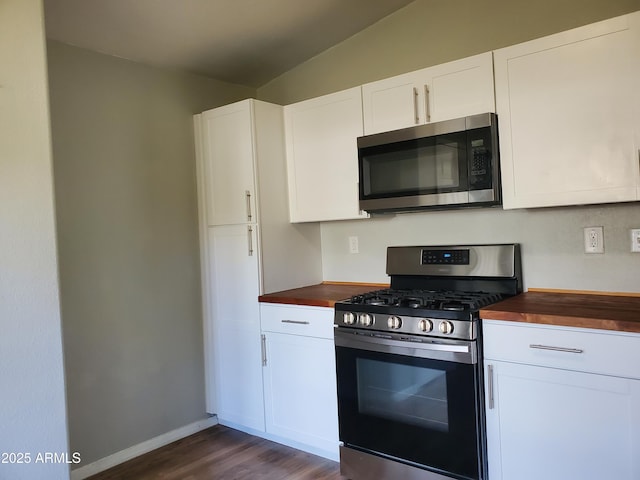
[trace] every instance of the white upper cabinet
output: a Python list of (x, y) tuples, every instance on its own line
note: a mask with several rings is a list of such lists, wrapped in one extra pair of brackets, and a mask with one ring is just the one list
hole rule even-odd
[(250, 223), (256, 222), (255, 211), (255, 183), (253, 141), (254, 133), (251, 107), (252, 101), (242, 101), (205, 112), (201, 115), (202, 129), (202, 146), (204, 162), (204, 173), (207, 220), (208, 226)]
[(347, 90), (284, 106), (290, 215), (291, 222), (309, 222), (365, 218), (358, 205), (358, 176), (357, 137), (363, 135), (362, 120), (362, 103), (360, 86)]
[(364, 134), (370, 134), (476, 114), (495, 111), (492, 52), (477, 55), (363, 85), (362, 89), (364, 121)]
[(640, 199), (640, 191), (638, 150), (640, 146), (640, 97), (638, 83), (640, 76), (640, 12), (630, 14), (506, 48), (494, 52), (495, 68), (496, 102), (499, 124), (504, 208), (519, 208), (629, 201)]

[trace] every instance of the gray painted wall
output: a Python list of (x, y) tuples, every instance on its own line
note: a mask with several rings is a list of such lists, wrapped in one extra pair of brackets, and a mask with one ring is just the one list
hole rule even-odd
[(341, 43), (293, 69), (258, 89), (259, 99), (284, 105), (425, 67), (492, 50), (640, 9), (640, 0), (418, 0)]
[(30, 463), (0, 463), (0, 478), (14, 480), (69, 479), (69, 466), (65, 463), (56, 464), (37, 462), (37, 455), (48, 452), (62, 454), (68, 453), (60, 311), (55, 230), (46, 62), (41, 2), (37, 0), (3, 0), (0, 4), (0, 386), (0, 453), (30, 454)]
[[(199, 77), (157, 70), (52, 42), (49, 54), (61, 290), (69, 408), (70, 450), (82, 451), (83, 465), (204, 417), (201, 325), (194, 160), (191, 117), (194, 113), (256, 94), (252, 90)], [(14, 413), (19, 412), (20, 430), (4, 448), (56, 449), (65, 438), (59, 323), (48, 153), (43, 150), (48, 138), (42, 121), (46, 99), (37, 85), (28, 102), (5, 109), (5, 95), (0, 88), (3, 132), (27, 141), (19, 146), (25, 157), (0, 156), (0, 225), (11, 227), (0, 236), (2, 274), (0, 278), (1, 366), (2, 383), (18, 395), (3, 396), (1, 424), (17, 428)], [(384, 248), (391, 244), (515, 241), (522, 242), (527, 286), (639, 291), (632, 281), (640, 263), (640, 256), (627, 253), (626, 229), (640, 226), (638, 204), (506, 212), (495, 210), (424, 213), (353, 222), (333, 222), (322, 225), (324, 278), (329, 280), (384, 281)], [(638, 9), (639, 0), (542, 0), (538, 2), (499, 0), (416, 1), (401, 11), (278, 78), (258, 91), (259, 98), (284, 104), (499, 47)], [(24, 74), (37, 81), (45, 78), (34, 40), (42, 41), (39, 2), (2, 1), (2, 35), (15, 35), (0, 42), (0, 59), (34, 59), (35, 67)], [(607, 253), (596, 257), (581, 254), (581, 228), (585, 225), (604, 225)], [(361, 254), (348, 254), (348, 235), (359, 235)], [(8, 85), (4, 74), (13, 70), (2, 68), (0, 85)], [(46, 478), (57, 478), (54, 470), (47, 470)], [(26, 51), (15, 57), (17, 44)], [(61, 466), (60, 478), (66, 477), (66, 466)], [(24, 125), (15, 121), (25, 115)]]
[[(514, 242), (522, 243), (525, 287), (640, 292), (638, 277), (640, 254), (630, 254), (629, 228), (640, 228), (640, 204), (635, 204), (506, 211), (491, 209), (406, 214), (365, 220), (323, 223), (322, 228), (322, 255), (324, 280), (388, 282), (385, 270), (385, 250), (388, 245)], [(259, 98), (286, 104), (427, 66), (479, 53), (640, 9), (640, 0), (542, 0), (535, 2), (507, 0), (451, 0), (446, 2), (419, 0), (342, 43), (288, 72), (258, 90)], [(603, 225), (605, 234), (605, 255), (588, 255), (583, 253), (583, 227)], [(359, 236), (360, 254), (349, 254), (348, 236)]]
[[(503, 211), (499, 209), (458, 210), (385, 216), (361, 221), (325, 223), (322, 227), (322, 245), (324, 278), (345, 281), (363, 281), (384, 282), (388, 281), (385, 271), (386, 247), (392, 245), (514, 243), (522, 244), (522, 257), (525, 288), (540, 288), (640, 292), (640, 253), (630, 253), (629, 228), (640, 228), (640, 204), (633, 203), (607, 206), (577, 207)], [(605, 238), (605, 254), (583, 254), (583, 230), (584, 226), (604, 226)], [(348, 250), (348, 236), (359, 236), (359, 254), (350, 254)]]
[(197, 76), (161, 70), (50, 41), (48, 47), (53, 144), (60, 265), (61, 295), (71, 450), (80, 451), (84, 465), (154, 437), (205, 418), (203, 352), (193, 114), (255, 94), (254, 90)]

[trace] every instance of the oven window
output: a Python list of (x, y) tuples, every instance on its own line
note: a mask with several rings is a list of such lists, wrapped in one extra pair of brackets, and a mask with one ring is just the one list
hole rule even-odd
[(363, 358), (357, 358), (357, 387), (358, 409), (362, 414), (380, 417), (399, 422), (442, 432), (449, 432), (449, 413), (447, 397), (447, 382), (446, 371), (401, 364), (391, 363)]
[(452, 473), (457, 478), (480, 479), (482, 450), (481, 427), (481, 392), (479, 366), (475, 365), (346, 347), (336, 346), (339, 428), (340, 439), (345, 446), (395, 459), (435, 471)]

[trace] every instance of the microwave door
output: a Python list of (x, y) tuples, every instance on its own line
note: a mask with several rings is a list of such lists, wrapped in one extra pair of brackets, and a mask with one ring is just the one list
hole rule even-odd
[(386, 205), (396, 209), (409, 209), (429, 205), (441, 205), (468, 201), (466, 136), (464, 132), (418, 139), (363, 149), (360, 153), (361, 184), (360, 198), (371, 207)]
[[(461, 161), (461, 157), (466, 157), (466, 153), (460, 151), (461, 145), (455, 142), (444, 142), (435, 144), (434, 158), (428, 163), (434, 171), (435, 175), (435, 187), (437, 191), (456, 190), (460, 190), (462, 181), (461, 174), (467, 166)], [(466, 189), (466, 184), (461, 187)]]

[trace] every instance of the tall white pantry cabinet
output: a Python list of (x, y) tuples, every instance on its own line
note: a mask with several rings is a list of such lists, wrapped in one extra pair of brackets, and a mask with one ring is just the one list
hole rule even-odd
[(293, 225), (289, 223), (286, 177), (283, 110), (279, 105), (248, 99), (194, 115), (196, 147), (203, 300), (206, 390), (206, 408), (208, 413), (216, 414), (220, 423), (250, 431), (265, 432), (261, 330), (258, 295), (321, 281), (320, 238), (317, 224)]

